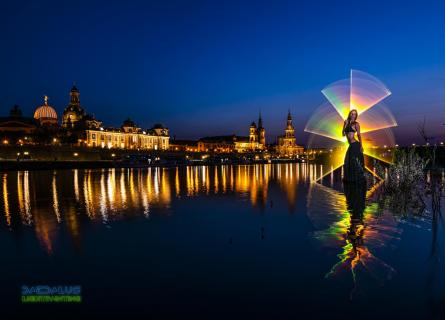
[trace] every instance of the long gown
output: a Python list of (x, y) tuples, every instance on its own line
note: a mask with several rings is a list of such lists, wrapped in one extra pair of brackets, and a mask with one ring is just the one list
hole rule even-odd
[(355, 142), (350, 143), (347, 151), (345, 156), (344, 165), (344, 179), (343, 177), (344, 182), (362, 182), (366, 180), (365, 176), (364, 165), (364, 156), (361, 150), (360, 143), (357, 141), (353, 141)]

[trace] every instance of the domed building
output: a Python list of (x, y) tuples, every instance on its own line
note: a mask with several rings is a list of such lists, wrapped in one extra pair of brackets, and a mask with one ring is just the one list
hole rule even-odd
[(34, 115), (34, 119), (36, 119), (39, 123), (41, 125), (57, 126), (58, 124), (58, 119), (57, 114), (54, 108), (49, 105), (48, 104), (48, 98), (45, 94), (44, 99), (44, 104), (40, 106), (35, 110)]
[(84, 130), (89, 129), (97, 129), (102, 126), (102, 122), (94, 117), (94, 115), (87, 113), (80, 104), (80, 93), (77, 87), (74, 84), (70, 91), (70, 101), (67, 107), (65, 108), (62, 119), (62, 127), (71, 133), (76, 132), (79, 137), (84, 135)]
[(74, 84), (70, 92), (70, 101), (68, 105), (65, 109), (63, 113), (62, 122), (62, 127), (69, 129), (75, 129), (79, 127), (83, 119), (86, 115), (86, 113), (80, 104), (80, 92)]

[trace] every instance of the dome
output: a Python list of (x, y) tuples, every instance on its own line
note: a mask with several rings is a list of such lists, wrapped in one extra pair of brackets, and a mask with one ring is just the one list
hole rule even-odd
[(41, 121), (45, 121), (49, 120), (50, 121), (57, 122), (57, 114), (54, 108), (48, 105), (48, 98), (46, 95), (44, 105), (41, 106), (36, 109), (34, 114), (34, 118)]
[(44, 118), (48, 118), (57, 120), (57, 114), (55, 110), (51, 106), (45, 105), (41, 105), (43, 106), (38, 107), (35, 112), (34, 114), (34, 118), (40, 120), (38, 119)]

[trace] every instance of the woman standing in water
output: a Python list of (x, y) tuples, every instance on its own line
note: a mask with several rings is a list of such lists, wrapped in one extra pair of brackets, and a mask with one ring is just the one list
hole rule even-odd
[[(364, 165), (364, 159), (362, 143), (360, 131), (360, 126), (357, 120), (358, 116), (357, 110), (354, 109), (349, 112), (347, 119), (344, 122), (342, 133), (343, 136), (346, 136), (349, 143), (349, 146), (345, 157), (344, 164), (344, 182), (365, 182)], [(358, 140), (355, 139), (356, 132)]]

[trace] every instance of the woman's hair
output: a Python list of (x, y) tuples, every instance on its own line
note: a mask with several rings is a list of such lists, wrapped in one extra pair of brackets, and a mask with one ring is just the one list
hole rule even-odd
[(342, 131), (342, 135), (345, 136), (345, 127), (349, 126), (350, 124), (351, 126), (351, 117), (353, 112), (357, 113), (356, 114), (356, 117), (354, 121), (355, 122), (356, 122), (358, 117), (358, 113), (356, 109), (352, 109), (348, 114), (348, 116), (346, 120), (345, 119), (345, 123)]
[(354, 109), (350, 110), (350, 111), (347, 118), (347, 123), (348, 125), (351, 124), (352, 113), (354, 112), (356, 113), (356, 117), (354, 121), (355, 122), (356, 122), (358, 117), (358, 113), (356, 109)]

